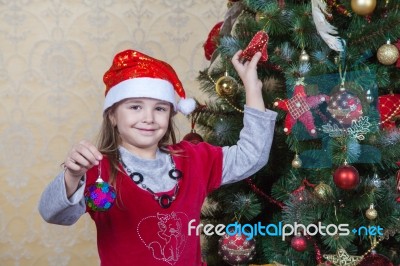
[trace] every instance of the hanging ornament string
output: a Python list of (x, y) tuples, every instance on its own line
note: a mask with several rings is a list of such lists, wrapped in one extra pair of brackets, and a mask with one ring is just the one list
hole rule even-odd
[(205, 105), (198, 104), (195, 110), (191, 114), (191, 129), (190, 133), (189, 133), (184, 136), (182, 140), (188, 141), (194, 144), (197, 144), (204, 141), (203, 137), (199, 134), (196, 132), (195, 128), (196, 124), (201, 112), (206, 109), (207, 106)]
[(199, 116), (201, 112), (201, 111), (205, 110), (207, 106), (205, 105), (201, 105), (199, 103), (197, 107), (191, 115), (191, 131), (192, 133), (196, 133), (195, 128), (195, 126), (197, 122)]
[(276, 205), (282, 209), (285, 205), (285, 204), (279, 201), (278, 201), (270, 196), (266, 194), (262, 191), (254, 184), (250, 178), (249, 177), (246, 181), (253, 191), (257, 194), (261, 196), (267, 200), (269, 202)]
[(195, 130), (195, 125), (200, 113), (197, 111), (195, 111), (191, 116), (191, 132), (193, 132), (194, 134)]
[(113, 205), (116, 198), (116, 192), (115, 188), (106, 182), (102, 179), (101, 168), (101, 160), (98, 166), (98, 177), (95, 183), (89, 186), (86, 190), (84, 195), (87, 206), (94, 211), (106, 211), (110, 209)]
[(346, 63), (346, 48), (344, 40), (343, 42), (343, 51), (339, 53), (339, 60), (338, 64), (340, 81), (341, 81), (341, 85), (340, 89), (344, 89), (344, 85), (346, 78), (347, 71), (347, 67), (345, 61)]

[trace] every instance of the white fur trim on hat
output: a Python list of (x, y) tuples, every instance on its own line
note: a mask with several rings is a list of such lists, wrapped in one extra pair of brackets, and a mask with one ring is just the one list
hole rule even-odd
[(161, 79), (144, 77), (142, 78), (138, 78), (128, 79), (121, 82), (116, 85), (109, 90), (105, 98), (103, 107), (103, 111), (110, 107), (114, 104), (122, 100), (129, 98), (141, 97), (145, 97), (157, 99), (169, 102), (173, 104), (175, 112), (177, 110), (177, 106), (175, 98), (175, 91), (173, 85), (168, 81)]
[(188, 115), (193, 112), (196, 106), (196, 103), (194, 99), (190, 98), (185, 98), (187, 99), (181, 99), (178, 103), (177, 109), (182, 113), (185, 115)]

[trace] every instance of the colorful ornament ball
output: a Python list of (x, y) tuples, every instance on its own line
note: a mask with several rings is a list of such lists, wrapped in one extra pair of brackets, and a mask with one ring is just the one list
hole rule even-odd
[(346, 128), (350, 127), (353, 121), (357, 121), (363, 114), (361, 102), (359, 98), (354, 95), (350, 92), (345, 90), (343, 91), (339, 91), (333, 94), (330, 98), (327, 109), (331, 115), (334, 120), (336, 120), (341, 127)]
[(86, 191), (85, 194), (85, 198), (87, 206), (94, 211), (106, 211), (110, 209), (112, 207), (116, 197), (116, 192), (114, 188), (109, 184), (106, 182), (97, 182), (94, 184), (89, 186)]
[(246, 264), (251, 261), (255, 253), (255, 239), (247, 240), (245, 239), (248, 237), (243, 234), (238, 234), (232, 235), (226, 234), (220, 238), (219, 243), (219, 254), (221, 255), (223, 260), (231, 265), (241, 265)]

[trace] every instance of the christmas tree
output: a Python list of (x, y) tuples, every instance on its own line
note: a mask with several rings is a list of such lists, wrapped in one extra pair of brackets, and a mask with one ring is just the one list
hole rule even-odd
[(188, 136), (188, 140), (201, 141), (201, 137), (207, 142), (222, 146), (236, 144), (242, 124), (245, 97), (242, 85), (230, 61), (236, 51), (242, 48), (244, 60), (259, 50), (264, 55), (258, 66), (258, 74), (263, 84), (263, 96), (267, 108), (279, 112), (269, 162), (262, 170), (242, 182), (224, 186), (210, 196), (202, 214), (202, 224), (248, 225), (231, 229), (244, 229), (222, 236), (217, 234), (205, 235), (204, 255), (209, 265), (398, 265), (400, 261), (400, 131), (399, 122), (400, 115), (400, 19), (399, 0), (378, 1), (374, 0), (312, 0), (308, 1), (288, 0), (231, 0), (224, 20), (212, 29), (204, 46), (210, 66), (199, 73), (200, 88), (210, 96), (209, 100), (201, 104), (192, 117), (192, 126), (197, 128), (200, 135), (194, 132)]

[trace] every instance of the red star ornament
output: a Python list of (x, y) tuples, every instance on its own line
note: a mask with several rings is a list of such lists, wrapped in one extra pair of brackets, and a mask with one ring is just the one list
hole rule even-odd
[(317, 95), (313, 96), (307, 96), (305, 92), (304, 84), (300, 81), (295, 85), (293, 97), (289, 99), (280, 100), (275, 102), (274, 105), (276, 107), (287, 112), (287, 114), (284, 122), (285, 126), (284, 130), (286, 134), (290, 134), (291, 131), (297, 120), (303, 123), (308, 132), (311, 136), (315, 136), (316, 132), (313, 115), (312, 116), (311, 109), (315, 109), (315, 108), (322, 103), (329, 100), (329, 96), (322, 94)]

